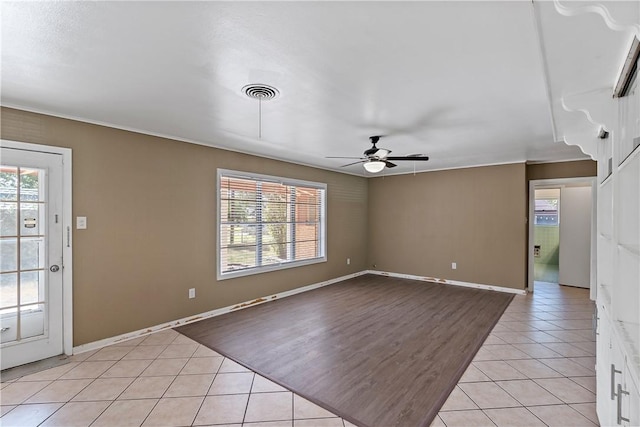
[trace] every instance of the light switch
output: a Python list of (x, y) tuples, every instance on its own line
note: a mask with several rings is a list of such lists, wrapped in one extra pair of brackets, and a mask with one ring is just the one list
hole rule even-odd
[(76, 228), (79, 229), (87, 229), (87, 218), (78, 216), (76, 219)]

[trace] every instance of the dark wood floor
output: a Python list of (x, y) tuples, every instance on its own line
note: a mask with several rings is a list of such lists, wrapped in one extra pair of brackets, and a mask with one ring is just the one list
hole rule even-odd
[(428, 426), (438, 411), (490, 331), (512, 299), (510, 294), (372, 275), (366, 275), (333, 285), (177, 328), (178, 331), (234, 360), (358, 425), (371, 426)]

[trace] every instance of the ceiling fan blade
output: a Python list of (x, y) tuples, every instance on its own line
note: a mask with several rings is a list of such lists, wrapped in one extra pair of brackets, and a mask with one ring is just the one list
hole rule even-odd
[(361, 157), (352, 157), (334, 156), (328, 156), (324, 158), (331, 159), (359, 159), (363, 160), (363, 158)]
[(386, 157), (386, 160), (403, 161), (428, 161), (430, 157), (426, 156), (405, 156), (403, 157)]
[(391, 168), (396, 167), (397, 165), (391, 162), (387, 161), (385, 161), (386, 167)]
[(362, 163), (368, 160), (365, 160), (367, 159), (363, 160), (362, 160), (355, 162), (343, 165), (340, 167), (345, 167), (357, 164)]

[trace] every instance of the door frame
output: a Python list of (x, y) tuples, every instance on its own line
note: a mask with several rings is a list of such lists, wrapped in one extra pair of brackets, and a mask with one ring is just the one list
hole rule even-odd
[(73, 252), (72, 213), (72, 150), (67, 148), (0, 139), (0, 147), (10, 148), (22, 150), (53, 154), (62, 155), (63, 168), (62, 175), (62, 210), (63, 240), (62, 256), (63, 260), (62, 279), (62, 285), (63, 293), (62, 300), (63, 338), (63, 350), (65, 355), (73, 355), (73, 262), (72, 250)]
[[(597, 181), (596, 177), (577, 177), (573, 178), (543, 179), (529, 181), (529, 201), (528, 224), (528, 246), (527, 250), (528, 256), (528, 288), (530, 292), (534, 292), (534, 233), (535, 211), (535, 190), (548, 187), (557, 188), (583, 183), (587, 186), (591, 186), (592, 203), (591, 210), (591, 243), (590, 282), (590, 298), (594, 301), (596, 297), (597, 251)], [(560, 210), (561, 206), (562, 202), (560, 202)]]

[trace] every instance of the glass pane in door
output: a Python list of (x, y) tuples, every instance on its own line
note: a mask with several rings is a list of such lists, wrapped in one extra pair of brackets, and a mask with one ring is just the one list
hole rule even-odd
[(40, 237), (28, 238), (26, 237), (21, 239), (20, 258), (20, 264), (21, 270), (26, 270), (43, 269), (45, 266), (45, 251), (44, 238)]
[(46, 229), (45, 170), (1, 165), (0, 171), (0, 214), (2, 221), (0, 237), (0, 250), (2, 258), (0, 265), (0, 322), (2, 326), (0, 342), (5, 343), (43, 335), (46, 333), (45, 320), (47, 309), (45, 280), (46, 276)]
[(38, 271), (21, 272), (20, 277), (20, 304), (23, 305), (35, 303), (44, 301), (45, 298), (42, 284), (44, 280), (44, 271), (40, 270)]
[(13, 307), (14, 308), (18, 305), (17, 292), (17, 273), (4, 273), (0, 275), (0, 316), (10, 311), (9, 309)]
[(20, 235), (25, 236), (34, 236), (41, 235), (41, 225), (43, 220), (44, 208), (45, 207), (43, 202), (38, 202), (36, 203), (20, 203)]
[(44, 201), (40, 199), (41, 194), (39, 190), (40, 188), (40, 170), (36, 169), (32, 169), (20, 168), (20, 201)]
[(8, 237), (10, 238), (0, 238), (0, 267), (1, 271), (13, 271), (17, 270), (17, 238)]
[[(17, 204), (13, 202), (0, 202), (0, 237), (11, 236), (17, 236)], [(0, 189), (0, 195), (2, 192)]]
[(17, 201), (18, 175), (18, 167), (4, 166), (4, 165), (0, 167), (0, 200)]

